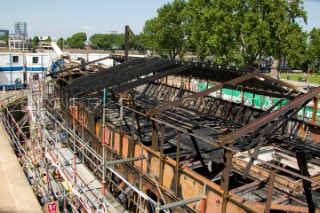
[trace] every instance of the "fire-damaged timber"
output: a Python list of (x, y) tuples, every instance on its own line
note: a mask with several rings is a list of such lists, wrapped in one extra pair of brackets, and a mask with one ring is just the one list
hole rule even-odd
[(102, 183), (103, 188), (109, 192), (130, 212), (304, 212), (320, 212), (320, 123), (318, 102), (320, 87), (307, 91), (249, 69), (201, 63), (178, 62), (153, 58), (129, 58), (124, 63), (76, 78), (70, 78), (68, 84), (60, 79), (59, 75), (66, 77), (63, 70), (55, 74), (57, 80), (51, 83), (55, 88), (49, 99), (60, 100), (61, 109), (54, 111), (53, 103), (48, 100), (45, 107), (48, 112), (55, 113), (69, 125), (73, 126), (74, 133), (82, 137), (88, 147), (94, 151), (95, 155), (74, 146), (75, 141), (70, 140), (67, 145), (77, 155)]

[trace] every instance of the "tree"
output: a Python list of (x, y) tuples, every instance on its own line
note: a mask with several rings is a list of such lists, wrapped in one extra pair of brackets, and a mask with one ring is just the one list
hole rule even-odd
[[(125, 47), (125, 34), (123, 33), (119, 33), (121, 34), (116, 34), (114, 38), (113, 36), (113, 47), (111, 48), (116, 49), (122, 49), (122, 51)], [(131, 37), (132, 39), (132, 35), (129, 39), (129, 42)]]
[(0, 35), (0, 40), (3, 40), (4, 41), (8, 44), (9, 37), (6, 35), (2, 35), (1, 37)]
[(39, 42), (39, 37), (38, 36), (34, 36), (32, 40), (32, 46), (34, 49), (38, 46)]
[(319, 73), (320, 71), (320, 29), (314, 28), (313, 28), (311, 32), (309, 34), (309, 40), (307, 52), (307, 58), (309, 62), (311, 71), (317, 73)]
[(143, 45), (142, 40), (141, 34), (137, 35), (132, 35), (129, 39), (129, 48), (139, 50), (144, 49)]
[(52, 40), (50, 36), (48, 36), (48, 38), (46, 40), (47, 43), (50, 43)]
[(64, 48), (64, 40), (61, 36), (57, 41), (57, 45), (62, 49)]
[(82, 49), (84, 48), (84, 42), (85, 42), (87, 38), (86, 33), (82, 32), (79, 32), (75, 34), (71, 36), (72, 37), (67, 39), (69, 47), (73, 48), (77, 48)]
[[(270, 7), (270, 11), (266, 19), (271, 27), (269, 27), (271, 34), (270, 42), (271, 46), (270, 51), (267, 53), (280, 61), (282, 58), (286, 58), (292, 64), (297, 63), (301, 63), (304, 54), (306, 50), (306, 34), (303, 32), (301, 27), (296, 21), (297, 18), (304, 20), (306, 23), (307, 17), (306, 13), (303, 9), (303, 3), (301, 0), (289, 1), (276, 0), (269, 3)], [(278, 67), (278, 71), (282, 67)], [(281, 64), (285, 65), (285, 62)]]
[(90, 37), (90, 40), (93, 44), (95, 48), (106, 50), (107, 49), (111, 49), (112, 45), (112, 39), (111, 35), (105, 34), (95, 34)]
[(273, 56), (280, 59), (284, 56), (291, 57), (291, 60), (303, 54), (304, 48), (299, 48), (299, 54), (295, 54), (293, 50), (297, 50), (298, 44), (305, 41), (305, 35), (302, 31), (300, 26), (294, 20), (300, 18), (306, 21), (306, 13), (302, 8), (302, 0), (296, 0), (291, 2), (280, 0), (232, 0), (228, 1), (218, 0), (190, 0), (187, 5), (184, 12), (186, 21), (190, 32), (190, 42), (195, 45), (200, 58), (203, 59), (206, 55), (211, 54), (215, 56), (216, 62), (221, 63), (233, 62), (239, 65), (252, 65), (254, 61), (264, 56)]
[(182, 12), (186, 4), (184, 0), (174, 0), (171, 4), (169, 3), (158, 9), (158, 16), (155, 18), (146, 21), (145, 24), (142, 35), (143, 42), (144, 42), (147, 48), (153, 49), (159, 52), (159, 53), (168, 54), (169, 57), (174, 60), (177, 55), (183, 56), (187, 48), (187, 43), (184, 26), (185, 27), (184, 19)]

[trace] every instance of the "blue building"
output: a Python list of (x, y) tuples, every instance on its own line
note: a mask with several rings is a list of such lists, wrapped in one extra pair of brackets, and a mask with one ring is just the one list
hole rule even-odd
[(0, 37), (3, 36), (9, 36), (9, 30), (4, 29), (0, 29)]

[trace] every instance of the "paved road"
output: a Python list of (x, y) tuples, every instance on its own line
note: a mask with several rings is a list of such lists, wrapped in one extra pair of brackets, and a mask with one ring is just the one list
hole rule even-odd
[(42, 212), (41, 207), (36, 198), (30, 186), (22, 169), (16, 156), (13, 151), (9, 141), (9, 138), (1, 122), (0, 125), (0, 213), (38, 213)]

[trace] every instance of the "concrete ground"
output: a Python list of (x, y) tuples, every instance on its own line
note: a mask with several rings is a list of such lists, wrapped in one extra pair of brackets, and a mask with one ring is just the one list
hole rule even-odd
[(39, 203), (31, 188), (15, 154), (10, 144), (10, 140), (1, 122), (0, 125), (0, 213), (37, 213), (43, 212)]

